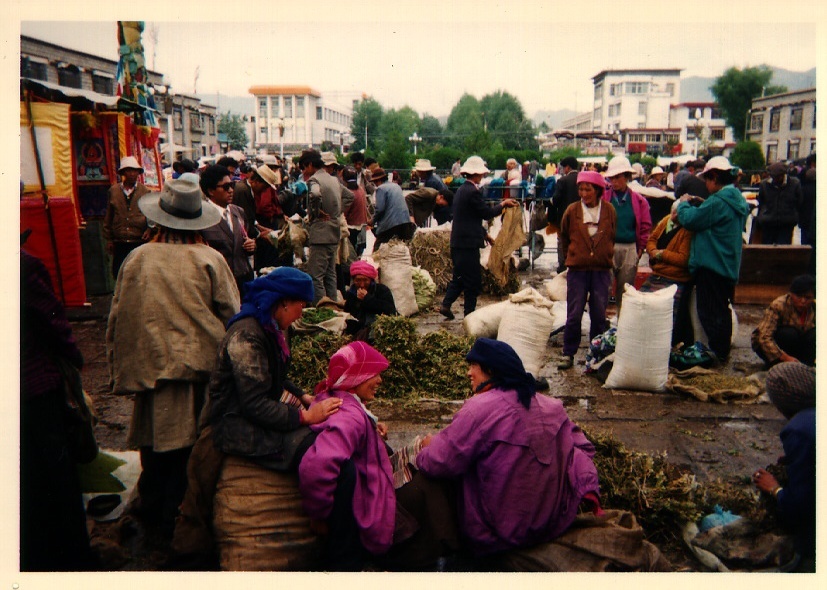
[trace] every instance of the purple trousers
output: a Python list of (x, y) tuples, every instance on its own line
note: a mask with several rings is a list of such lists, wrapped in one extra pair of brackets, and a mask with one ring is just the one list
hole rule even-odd
[(563, 350), (563, 356), (574, 356), (579, 346), (581, 337), (581, 320), (587, 301), (589, 305), (590, 327), (590, 340), (607, 329), (606, 311), (612, 279), (612, 273), (610, 269), (584, 271), (568, 269), (567, 282), (567, 317), (564, 331)]

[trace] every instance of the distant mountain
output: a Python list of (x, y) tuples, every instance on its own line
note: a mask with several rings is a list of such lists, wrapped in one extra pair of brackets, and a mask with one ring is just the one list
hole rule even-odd
[[(714, 102), (714, 98), (709, 88), (714, 84), (717, 77), (699, 77), (695, 76), (681, 79), (681, 97), (680, 102)], [(816, 67), (804, 72), (797, 72), (775, 67), (771, 67), (773, 74), (770, 84), (786, 86), (791, 91), (815, 87), (816, 81)]]
[(212, 93), (210, 94), (198, 94), (198, 96), (204, 104), (217, 107), (219, 114), (228, 112), (235, 114), (250, 116), (254, 115), (254, 100), (252, 95), (237, 96)]
[(559, 129), (562, 125), (563, 121), (572, 117), (576, 114), (576, 111), (569, 109), (561, 109), (557, 110), (542, 110), (536, 111), (532, 119), (535, 126), (539, 126), (544, 120), (550, 129)]

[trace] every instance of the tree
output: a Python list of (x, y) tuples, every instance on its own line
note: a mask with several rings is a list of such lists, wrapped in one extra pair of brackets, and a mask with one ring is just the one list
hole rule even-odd
[(765, 166), (765, 160), (762, 151), (761, 145), (753, 141), (741, 141), (736, 144), (730, 157), (730, 162), (734, 165), (746, 170), (763, 170)]
[[(380, 123), (383, 113), (383, 108), (376, 100), (371, 97), (363, 96), (362, 100), (357, 103), (353, 110), (351, 133), (355, 139), (351, 147), (352, 151), (358, 151), (367, 149), (365, 142), (366, 134), (368, 143), (371, 143), (371, 133), (375, 136), (379, 134)], [(375, 148), (373, 152), (379, 152)]]
[(396, 130), (392, 130), (384, 139), (384, 148), (380, 155), (379, 160), (383, 168), (390, 170), (408, 170), (412, 165), (414, 157), (406, 136)]
[(441, 124), (437, 118), (427, 114), (424, 114), (420, 121), (418, 133), (423, 139), (422, 144), (423, 147), (432, 146), (443, 143), (443, 130)]
[(536, 142), (533, 138), (535, 134), (532, 123), (526, 119), (524, 111), (518, 99), (507, 92), (500, 90), (484, 96), (480, 101), (480, 107), (484, 120), (484, 125), (494, 138), (500, 141), (506, 150), (526, 149), (535, 147)]
[(241, 115), (227, 112), (219, 116), (218, 125), (217, 129), (219, 133), (223, 133), (227, 135), (230, 150), (245, 150), (249, 141), (246, 131), (244, 119)]
[(462, 96), (454, 107), (449, 115), (446, 126), (447, 138), (447, 143), (454, 147), (464, 148), (465, 140), (474, 134), (483, 131), (484, 127), (483, 121), (483, 117), (479, 102), (474, 96), (466, 93)]
[(418, 113), (408, 106), (405, 106), (398, 110), (392, 109), (386, 111), (383, 115), (379, 125), (380, 134), (384, 142), (393, 134), (400, 134), (405, 140), (418, 130), (420, 122)]
[(722, 76), (718, 77), (710, 88), (717, 102), (728, 125), (732, 127), (736, 139), (741, 140), (745, 138), (746, 118), (753, 99), (760, 96), (784, 92), (788, 89), (783, 86), (773, 86), (769, 85), (773, 72), (766, 64), (756, 67), (748, 67), (743, 70), (733, 67), (729, 68)]

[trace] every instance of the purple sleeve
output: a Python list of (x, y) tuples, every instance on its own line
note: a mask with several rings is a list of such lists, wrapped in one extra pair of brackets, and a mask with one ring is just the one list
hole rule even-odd
[(432, 438), (430, 445), (422, 449), (416, 459), (417, 467), (427, 475), (434, 477), (455, 477), (466, 473), (469, 467), (483, 450), (483, 436), (473, 411), (469, 409), (467, 402), (465, 406), (456, 414), (451, 424)]
[(362, 427), (364, 422), (347, 407), (342, 405), (341, 410), (324, 421), (324, 428), (304, 456), (299, 466), (299, 484), (305, 510), (308, 516), (315, 519), (326, 519), (332, 510), (335, 489), (342, 464), (351, 458), (361, 439), (365, 434)]

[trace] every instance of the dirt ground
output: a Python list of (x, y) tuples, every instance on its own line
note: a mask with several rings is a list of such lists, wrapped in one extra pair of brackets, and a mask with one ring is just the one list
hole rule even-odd
[[(682, 395), (606, 389), (592, 376), (584, 374), (585, 338), (571, 371), (557, 372), (556, 361), (561, 351), (560, 335), (550, 338), (547, 362), (539, 373), (551, 384), (547, 394), (562, 399), (572, 419), (588, 431), (610, 433), (632, 450), (654, 453), (666, 452), (670, 462), (688, 469), (701, 481), (719, 480), (740, 481), (757, 467), (772, 463), (783, 453), (779, 438), (784, 422), (783, 416), (769, 403), (745, 405), (707, 403)], [(102, 450), (126, 451), (126, 437), (132, 409), (131, 397), (110, 395), (105, 350), (105, 333), (110, 297), (93, 297), (91, 307), (69, 311), (73, 329), (86, 361), (83, 371), (84, 386), (93, 398), (99, 418), (96, 433)], [(93, 537), (101, 550), (105, 569), (126, 570), (150, 570), (163, 568), (167, 553), (164, 543), (129, 517), (108, 523), (89, 521)], [(462, 403), (425, 400), (410, 404), (384, 402), (379, 399), (372, 408), (389, 427), (389, 442), (394, 448), (406, 444), (419, 434), (436, 431), (445, 426)], [(761, 306), (737, 305), (738, 328), (730, 360), (721, 370), (726, 373), (745, 375), (761, 371), (761, 364), (750, 348), (749, 337), (763, 310)], [(416, 316), (418, 330), (423, 333), (441, 329), (462, 334), (462, 320), (445, 321), (435, 310)], [(678, 571), (701, 569), (691, 556), (676, 545), (661, 548)], [(539, 288), (550, 273), (541, 267), (521, 273), (524, 284)], [(498, 300), (484, 295), (478, 305), (483, 306)]]

